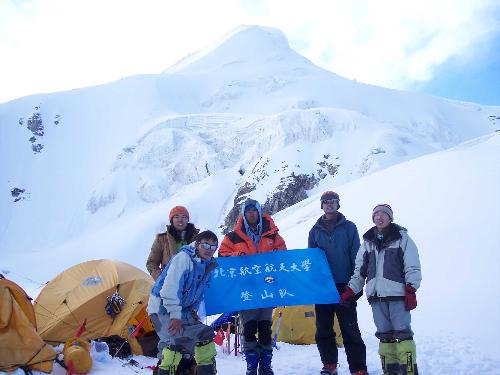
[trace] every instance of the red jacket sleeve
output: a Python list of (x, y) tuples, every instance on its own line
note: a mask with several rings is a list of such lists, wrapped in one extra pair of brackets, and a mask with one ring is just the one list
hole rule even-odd
[(280, 250), (285, 250), (287, 249), (286, 244), (283, 238), (278, 234), (276, 234), (275, 241), (275, 249)]
[(235, 250), (234, 245), (227, 235), (226, 235), (223, 240), (220, 246), (218, 251), (218, 255), (221, 257), (225, 257), (237, 255), (236, 253), (235, 255)]

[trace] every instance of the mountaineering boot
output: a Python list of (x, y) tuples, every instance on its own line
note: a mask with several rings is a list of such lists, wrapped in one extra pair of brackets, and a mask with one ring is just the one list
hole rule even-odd
[(197, 364), (196, 371), (197, 375), (212, 375), (216, 374), (216, 364), (215, 360), (216, 352), (215, 345), (213, 341), (208, 341), (196, 344), (195, 349), (195, 359)]
[(267, 349), (263, 349), (261, 352), (259, 362), (258, 371), (258, 375), (274, 375), (271, 365), (273, 353), (272, 350)]
[(418, 375), (418, 372), (416, 364), (416, 347), (415, 342), (411, 339), (407, 340), (404, 340), (397, 343), (397, 353), (399, 368), (399, 374), (406, 375)]
[(394, 375), (399, 374), (399, 364), (397, 352), (397, 342), (394, 340), (381, 340), (379, 344), (379, 354), (381, 359), (381, 363), (384, 375)]
[(320, 373), (320, 375), (337, 375), (337, 364), (325, 364), (323, 367), (323, 368)]
[(164, 347), (162, 351), (162, 356), (161, 361), (158, 367), (158, 375), (175, 375), (178, 366), (182, 358), (182, 354), (179, 352), (173, 350), (168, 347)]
[(196, 362), (192, 356), (188, 354), (184, 354), (184, 355), (179, 364), (177, 370), (176, 375), (192, 375), (194, 371), (194, 367), (196, 366)]
[(247, 364), (247, 366), (246, 375), (257, 375), (257, 371), (259, 362), (259, 353), (256, 351), (247, 351), (244, 353)]

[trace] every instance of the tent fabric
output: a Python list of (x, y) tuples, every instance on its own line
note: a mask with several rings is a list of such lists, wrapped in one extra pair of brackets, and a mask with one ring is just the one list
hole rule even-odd
[[(277, 325), (280, 312), (282, 316), (278, 334), (277, 341), (290, 343), (293, 344), (314, 344), (315, 342), (316, 321), (315, 316), (315, 309), (314, 305), (302, 305), (298, 306), (277, 307), (273, 311), (273, 321), (272, 330), (274, 335)], [(334, 330), (336, 334), (336, 341), (337, 347), (343, 347), (343, 341), (338, 322), (335, 316), (334, 323)]]
[[(131, 335), (137, 325), (145, 319), (141, 328), (139, 337), (154, 329), (145, 310), (153, 283), (153, 279), (142, 270), (124, 262), (104, 259), (85, 262), (74, 266), (61, 273), (44, 287), (34, 303), (34, 307), (40, 336), (49, 343), (62, 343), (73, 337), (81, 324), (86, 320), (86, 329), (80, 337), (89, 340), (116, 335), (128, 340), (133, 348), (134, 354), (141, 354), (140, 345), (136, 345), (136, 338)], [(116, 292), (125, 299), (125, 303), (120, 312), (114, 317), (109, 316), (106, 311), (107, 298)]]
[(36, 331), (36, 325), (35, 316), (32, 305), (29, 298), (21, 287), (11, 281), (4, 278), (0, 278), (0, 371), (12, 371), (20, 367), (49, 373), (52, 372), (53, 362), (56, 356), (55, 351), (40, 338)]

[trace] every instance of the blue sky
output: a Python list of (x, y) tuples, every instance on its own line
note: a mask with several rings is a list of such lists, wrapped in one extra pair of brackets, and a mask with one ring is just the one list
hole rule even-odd
[(385, 87), (423, 92), (461, 100), (500, 105), (500, 60), (500, 0), (421, 0), (417, 2), (394, 0), (310, 0), (306, 2), (283, 0), (214, 0), (209, 2), (201, 0), (105, 0), (2, 0), (0, 6), (0, 103), (29, 94), (58, 91), (104, 83), (137, 74), (158, 74), (188, 54), (205, 47), (239, 25), (248, 24), (276, 27), (285, 33), (292, 47), (318, 65), (347, 78)]
[(491, 105), (500, 105), (500, 35), (496, 34), (498, 36), (487, 44), (487, 49), (476, 55), (472, 60), (465, 62), (458, 57), (452, 57), (446, 62), (435, 69), (432, 80), (423, 83), (417, 84), (411, 89), (449, 98), (474, 102)]

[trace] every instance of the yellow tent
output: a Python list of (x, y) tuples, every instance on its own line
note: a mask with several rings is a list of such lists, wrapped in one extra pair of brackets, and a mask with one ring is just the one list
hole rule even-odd
[[(85, 262), (74, 266), (61, 273), (44, 287), (34, 303), (34, 307), (40, 336), (49, 343), (62, 343), (74, 337), (76, 332), (82, 323), (86, 320), (86, 330), (80, 337), (88, 340), (117, 335), (129, 341), (133, 354), (143, 354), (141, 347), (134, 336), (129, 335), (139, 323), (144, 322), (138, 337), (154, 331), (153, 327), (145, 310), (153, 283), (153, 279), (143, 271), (129, 264), (123, 262), (104, 259)], [(126, 301), (119, 313), (112, 317), (106, 313), (106, 305), (110, 296), (116, 292)]]
[[(302, 305), (300, 306), (296, 306), (278, 307), (273, 310), (273, 324), (272, 329), (274, 334), (280, 314), (282, 316), (278, 334), (277, 341), (295, 344), (311, 344), (315, 343), (315, 333), (316, 329), (315, 322), (315, 310), (314, 305)], [(337, 319), (335, 316), (334, 325), (334, 330), (336, 334), (336, 339), (337, 347), (343, 347), (343, 341)]]
[(20, 286), (6, 279), (0, 275), (0, 371), (12, 371), (20, 367), (49, 373), (52, 372), (53, 362), (56, 356), (55, 351), (42, 340), (36, 331), (36, 322), (33, 307), (29, 298)]

